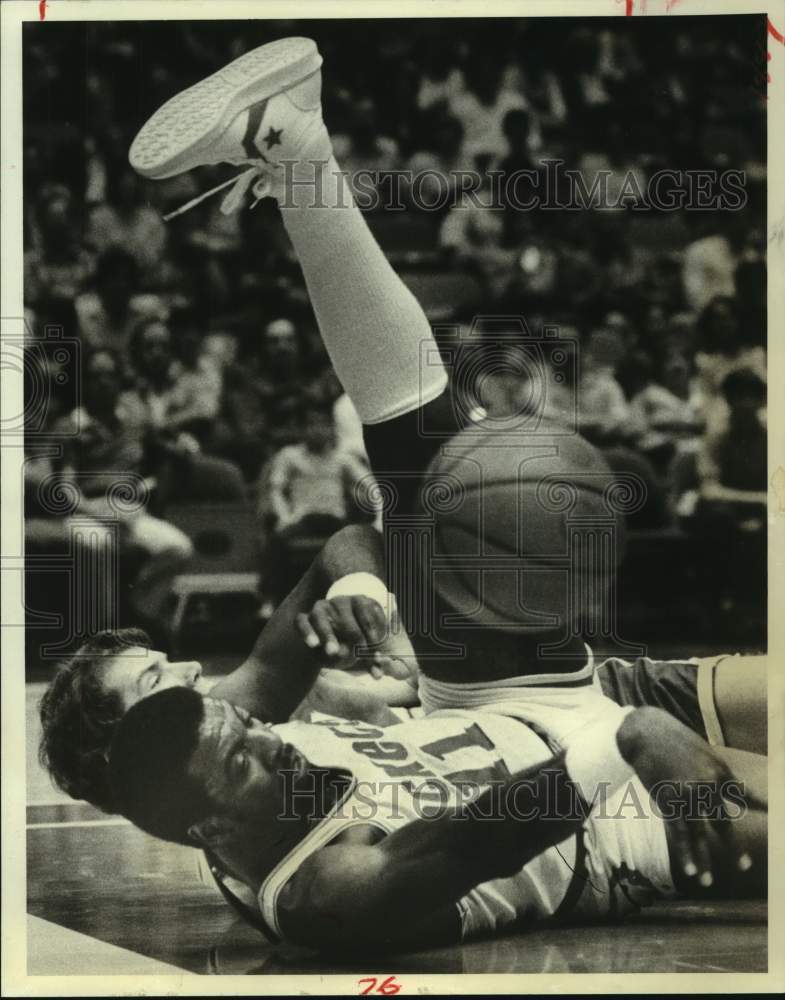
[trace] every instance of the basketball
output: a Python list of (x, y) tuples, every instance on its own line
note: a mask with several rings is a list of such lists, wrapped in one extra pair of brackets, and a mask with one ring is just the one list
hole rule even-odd
[(518, 420), (494, 420), (464, 430), (443, 446), (427, 471), (420, 497), (421, 511), (433, 518), (431, 571), (434, 589), (464, 624), (536, 633), (561, 626), (579, 616), (595, 615), (602, 607), (625, 543), (623, 517), (615, 510), (613, 474), (599, 451), (575, 433), (544, 423), (527, 434)]

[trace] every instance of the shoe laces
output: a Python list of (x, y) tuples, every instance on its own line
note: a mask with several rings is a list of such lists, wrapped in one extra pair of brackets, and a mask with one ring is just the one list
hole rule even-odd
[(254, 164), (238, 175), (225, 181), (209, 190), (200, 194), (175, 210), (163, 216), (163, 221), (167, 222), (174, 218), (187, 212), (208, 198), (231, 185), (230, 190), (221, 203), (220, 211), (226, 215), (230, 215), (240, 208), (245, 197), (250, 189), (255, 199), (250, 206), (252, 210), (261, 199), (270, 195), (272, 186), (271, 180), (263, 164)]

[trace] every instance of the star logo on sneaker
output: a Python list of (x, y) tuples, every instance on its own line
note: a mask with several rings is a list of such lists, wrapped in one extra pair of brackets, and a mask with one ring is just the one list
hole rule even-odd
[(281, 136), (284, 129), (277, 130), (271, 127), (270, 127), (263, 140), (266, 144), (268, 150), (277, 145), (281, 145)]

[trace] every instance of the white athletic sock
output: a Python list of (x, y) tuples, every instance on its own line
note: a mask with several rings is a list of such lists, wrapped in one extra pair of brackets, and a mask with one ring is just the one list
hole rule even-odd
[(364, 425), (378, 423), (401, 415), (440, 396), (448, 382), (430, 326), (420, 305), (389, 264), (353, 200), (346, 178), (342, 176), (333, 156), (321, 167), (305, 162), (289, 169), (287, 191), (280, 199), (281, 215), (301, 266), (322, 337), (338, 377), (353, 402)]

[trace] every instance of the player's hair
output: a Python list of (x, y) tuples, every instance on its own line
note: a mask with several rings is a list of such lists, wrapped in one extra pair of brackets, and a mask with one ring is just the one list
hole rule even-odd
[(143, 699), (130, 708), (116, 728), (109, 755), (109, 780), (118, 811), (144, 831), (162, 839), (194, 847), (188, 835), (190, 826), (210, 815), (214, 807), (202, 783), (188, 774), (188, 764), (198, 744), (200, 727), (204, 717), (204, 704), (201, 695), (191, 689), (179, 687), (165, 690)]
[(106, 757), (114, 730), (124, 711), (119, 693), (106, 689), (103, 683), (103, 672), (110, 659), (132, 647), (150, 648), (150, 639), (141, 629), (129, 629), (100, 631), (80, 647), (57, 671), (42, 698), (39, 707), (42, 731), (39, 747), (39, 759), (58, 787), (76, 799), (84, 799), (106, 812), (114, 812), (114, 806), (109, 786)]

